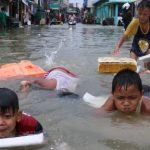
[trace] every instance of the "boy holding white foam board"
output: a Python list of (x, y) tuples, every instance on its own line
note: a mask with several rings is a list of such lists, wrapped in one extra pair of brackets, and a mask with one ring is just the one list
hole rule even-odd
[(7, 88), (0, 88), (0, 138), (4, 138), (20, 136), (32, 134), (40, 133), (44, 130), (43, 129), (41, 125), (36, 119), (29, 115), (24, 113), (19, 110), (19, 102), (17, 94), (13, 91)]

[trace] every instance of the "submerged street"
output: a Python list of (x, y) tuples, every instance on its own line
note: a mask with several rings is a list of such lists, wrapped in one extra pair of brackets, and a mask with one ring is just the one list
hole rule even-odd
[[(103, 115), (99, 114), (96, 109), (86, 104), (82, 99), (83, 95), (87, 92), (91, 93), (92, 95), (99, 96), (109, 95), (111, 91), (111, 85), (113, 74), (99, 74), (97, 71), (98, 62), (97, 61), (98, 57), (111, 56), (116, 43), (123, 32), (123, 27), (111, 26), (90, 25), (78, 24), (75, 26), (69, 27), (67, 23), (63, 25), (37, 26), (13, 29), (0, 33), (0, 63), (3, 64), (15, 62), (19, 62), (21, 60), (30, 60), (35, 64), (41, 66), (44, 70), (48, 70), (54, 66), (64, 66), (71, 70), (79, 76), (80, 80), (79, 86), (76, 93), (80, 97), (67, 96), (59, 97), (56, 92), (42, 89), (35, 87), (31, 88), (27, 93), (20, 93), (20, 81), (24, 79), (11, 79), (6, 81), (0, 81), (0, 87), (7, 87), (12, 89), (17, 92), (20, 100), (20, 109), (36, 117), (43, 126), (45, 135), (46, 144), (42, 146), (24, 148), (32, 150), (36, 149), (43, 150), (113, 150), (149, 150), (150, 145), (149, 142), (150, 134), (149, 136), (150, 125), (149, 127), (150, 120), (149, 116), (122, 116), (122, 114), (114, 113), (116, 112)], [(128, 39), (121, 48), (121, 57), (128, 57), (132, 40)], [(150, 83), (148, 75), (143, 75), (142, 78), (143, 83), (149, 85)]]

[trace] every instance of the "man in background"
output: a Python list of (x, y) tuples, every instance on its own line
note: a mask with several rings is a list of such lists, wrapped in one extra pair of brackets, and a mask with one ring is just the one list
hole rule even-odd
[(6, 11), (5, 7), (2, 7), (0, 13), (0, 30), (4, 30), (6, 27), (7, 17), (5, 11), (6, 13)]

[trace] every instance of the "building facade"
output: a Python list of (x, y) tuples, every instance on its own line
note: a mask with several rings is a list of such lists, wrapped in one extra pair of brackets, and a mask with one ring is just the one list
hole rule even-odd
[[(103, 20), (107, 19), (105, 18), (109, 18), (113, 20), (114, 20), (114, 25), (118, 25), (118, 22), (121, 17), (120, 15), (123, 4), (128, 3), (126, 2), (133, 3), (134, 3), (134, 0), (95, 0), (93, 4), (95, 9), (96, 22), (102, 24)], [(134, 8), (133, 9), (134, 11)]]

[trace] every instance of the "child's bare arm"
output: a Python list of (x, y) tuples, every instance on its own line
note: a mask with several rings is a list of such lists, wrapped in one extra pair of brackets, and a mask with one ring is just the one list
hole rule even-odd
[(116, 54), (120, 52), (120, 48), (127, 37), (124, 33), (119, 40), (116, 46), (115, 47), (114, 51), (112, 52), (115, 54)]
[(99, 111), (103, 111), (101, 112), (106, 111), (111, 111), (115, 109), (114, 107), (114, 103), (113, 96), (110, 96), (106, 101), (99, 109)]
[(32, 81), (31, 80), (31, 84), (36, 84), (43, 88), (47, 89), (51, 89), (52, 90), (56, 88), (57, 82), (55, 79), (46, 79), (48, 80), (44, 79), (40, 79)]
[(57, 82), (55, 79), (47, 79), (49, 80), (43, 79), (37, 79), (37, 80), (23, 81), (21, 81), (21, 90), (23, 91), (27, 91), (32, 84), (36, 84), (43, 88), (53, 90), (56, 88)]
[(150, 97), (144, 96), (142, 98), (143, 104), (141, 110), (144, 114), (145, 113), (150, 114)]

